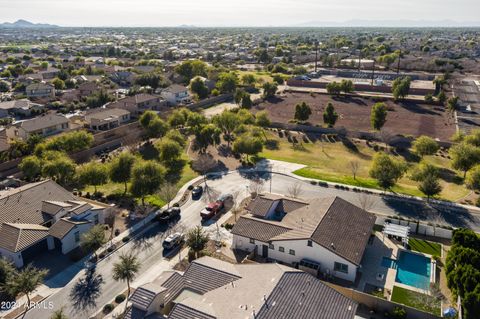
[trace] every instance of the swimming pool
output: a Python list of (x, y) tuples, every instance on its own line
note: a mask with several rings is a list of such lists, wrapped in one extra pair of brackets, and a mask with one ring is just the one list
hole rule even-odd
[(418, 288), (427, 290), (430, 285), (431, 263), (431, 259), (422, 255), (412, 253), (405, 251), (400, 251), (399, 258), (395, 260), (385, 257), (382, 260), (382, 266), (390, 268), (397, 269), (396, 277), (395, 281), (407, 285)]

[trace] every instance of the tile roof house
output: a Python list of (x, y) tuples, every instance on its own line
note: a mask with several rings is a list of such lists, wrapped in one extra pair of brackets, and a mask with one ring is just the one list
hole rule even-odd
[(232, 264), (209, 257), (203, 257), (192, 262), (183, 275), (173, 271), (164, 272), (151, 283), (139, 287), (128, 300), (132, 305), (126, 315), (125, 319), (158, 318), (165, 316), (170, 319), (242, 319), (246, 318), (267, 319), (304, 319), (308, 318), (327, 319), (353, 319), (356, 315), (358, 304), (324, 284), (309, 274), (277, 264)]
[(0, 255), (11, 259), (17, 267), (21, 267), (32, 260), (39, 254), (46, 250), (57, 248), (65, 254), (79, 246), (80, 236), (96, 224), (103, 223), (105, 214), (109, 211), (109, 207), (103, 204), (78, 200), (75, 196), (51, 180), (47, 180), (29, 184), (17, 188), (0, 191)]
[(27, 86), (25, 90), (26, 90), (26, 94), (28, 98), (54, 98), (55, 96), (55, 89), (53, 85), (49, 83), (45, 83), (41, 82), (39, 83), (33, 83)]
[(172, 106), (183, 105), (190, 104), (192, 101), (192, 97), (189, 92), (188, 88), (182, 85), (176, 84), (174, 84), (161, 91), (161, 93), (162, 97)]
[(10, 115), (24, 116), (27, 117), (37, 113), (37, 114), (42, 112), (45, 110), (45, 106), (41, 104), (32, 102), (27, 99), (20, 100), (16, 100), (10, 101), (0, 102), (0, 118)]
[(118, 101), (107, 104), (105, 108), (114, 108), (121, 109), (129, 111), (132, 117), (138, 117), (147, 110), (159, 110), (166, 105), (166, 101), (161, 97), (153, 95), (143, 93), (131, 96), (120, 99)]
[(90, 112), (85, 115), (85, 120), (86, 124), (90, 129), (95, 130), (99, 130), (103, 131), (115, 128), (121, 125), (130, 121), (130, 113), (128, 110), (116, 108), (107, 108), (103, 109), (96, 109)]
[(352, 282), (356, 280), (357, 272), (361, 267), (361, 261), (373, 229), (375, 217), (362, 209), (338, 197), (315, 199), (304, 202), (277, 195), (268, 194), (259, 196), (251, 202), (247, 208), (248, 214), (241, 216), (232, 230), (233, 238), (232, 248), (256, 253), (265, 258), (294, 266), (313, 266), (312, 269), (303, 269), (315, 275), (334, 276)]
[(46, 137), (62, 133), (68, 131), (70, 128), (70, 123), (68, 118), (62, 115), (53, 113), (54, 114), (46, 114), (30, 119), (19, 121), (13, 124), (7, 128), (7, 136), (11, 139), (21, 139), (26, 140), (30, 135), (36, 134), (41, 136)]

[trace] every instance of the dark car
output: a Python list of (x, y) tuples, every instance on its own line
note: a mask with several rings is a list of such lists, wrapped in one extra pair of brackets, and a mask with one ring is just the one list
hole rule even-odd
[(180, 217), (181, 209), (178, 207), (171, 207), (166, 210), (162, 212), (157, 216), (157, 220), (161, 222), (168, 222), (172, 220)]
[(203, 187), (199, 185), (194, 187), (191, 192), (192, 196), (192, 199), (197, 199), (201, 198), (201, 197), (203, 193)]

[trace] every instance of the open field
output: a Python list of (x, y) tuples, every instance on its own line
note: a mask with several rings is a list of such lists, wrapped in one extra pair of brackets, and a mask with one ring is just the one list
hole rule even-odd
[(441, 304), (439, 300), (430, 305), (424, 302), (426, 298), (423, 294), (413, 291), (396, 286), (394, 286), (392, 294), (391, 301), (399, 303), (425, 311), (436, 315), (440, 315), (440, 308)]
[[(256, 110), (265, 110), (269, 113), (270, 119), (274, 122), (287, 123), (294, 118), (295, 109), (295, 105), (304, 101), (311, 107), (312, 111), (309, 121), (312, 125), (323, 125), (323, 112), (328, 102), (332, 102), (339, 117), (335, 126), (357, 131), (371, 131), (370, 116), (372, 106), (377, 102), (373, 99), (369, 99), (358, 97), (333, 97), (323, 94), (293, 93), (285, 93), (280, 98), (264, 102), (256, 106)], [(443, 107), (411, 102), (402, 102), (396, 103), (386, 99), (386, 104), (389, 110), (384, 130), (392, 134), (398, 134), (415, 136), (426, 135), (446, 142), (455, 132), (455, 126), (453, 118), (449, 113), (445, 112)]]
[[(307, 165), (307, 167), (293, 172), (299, 176), (362, 187), (380, 189), (376, 181), (369, 177), (368, 173), (375, 151), (362, 141), (354, 140), (355, 151), (340, 142), (332, 143), (320, 140), (310, 143), (303, 143), (294, 147), (284, 138), (280, 138), (272, 132), (268, 132), (268, 137), (277, 146), (266, 148), (258, 155), (262, 157)], [(440, 182), (443, 189), (439, 197), (448, 200), (457, 201), (468, 195), (471, 192), (461, 185), (456, 172), (450, 169), (449, 159), (438, 156), (427, 156), (424, 160), (442, 168)], [(392, 189), (395, 192), (416, 196), (424, 196), (417, 188), (418, 183), (409, 178), (409, 171)], [(355, 180), (352, 176), (351, 162), (357, 162), (359, 166)], [(409, 162), (410, 166), (417, 164), (416, 162)]]

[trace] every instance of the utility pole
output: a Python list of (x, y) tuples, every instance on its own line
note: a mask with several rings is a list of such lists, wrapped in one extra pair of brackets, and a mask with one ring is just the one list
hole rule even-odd
[(371, 82), (371, 86), (373, 86), (375, 71), (375, 65), (376, 61), (374, 56), (373, 58), (373, 64), (372, 73)]
[(318, 39), (315, 43), (315, 72), (317, 72), (318, 56)]
[(400, 68), (401, 53), (401, 50), (400, 50), (398, 58), (397, 73), (398, 74), (399, 74)]

